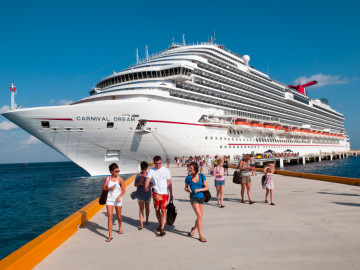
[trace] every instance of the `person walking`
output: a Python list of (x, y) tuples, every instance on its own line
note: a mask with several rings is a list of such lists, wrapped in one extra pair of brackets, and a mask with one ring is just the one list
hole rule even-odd
[(155, 167), (150, 170), (146, 179), (145, 184), (145, 190), (148, 191), (149, 189), (149, 184), (152, 183), (153, 185), (153, 193), (152, 193), (155, 211), (156, 211), (156, 216), (158, 220), (159, 224), (158, 228), (156, 230), (160, 236), (164, 236), (166, 233), (164, 229), (166, 218), (166, 207), (168, 203), (169, 199), (169, 193), (170, 195), (170, 200), (174, 199), (173, 198), (172, 185), (171, 179), (170, 172), (168, 168), (162, 167), (162, 162), (161, 157), (157, 155), (153, 159)]
[[(149, 223), (150, 204), (151, 198), (151, 190), (146, 191), (145, 188), (145, 183), (147, 176), (148, 163), (144, 161), (140, 163), (141, 173), (137, 174), (135, 179), (134, 186), (137, 187), (138, 200), (139, 208), (139, 213), (140, 225), (137, 229), (141, 230), (143, 229), (144, 211), (145, 208), (145, 225), (148, 225)], [(151, 184), (148, 186), (151, 187)]]
[(208, 187), (205, 175), (199, 173), (199, 167), (196, 162), (192, 162), (189, 167), (190, 176), (189, 174), (185, 180), (185, 191), (190, 193), (190, 202), (194, 210), (197, 217), (195, 222), (195, 226), (191, 228), (191, 230), (188, 234), (189, 236), (193, 236), (197, 228), (199, 235), (199, 241), (203, 242), (207, 242), (202, 233), (202, 221), (204, 205), (204, 191), (208, 190)]
[(257, 174), (255, 166), (256, 159), (254, 154), (251, 154), (250, 157), (250, 164), (252, 175), (253, 177), (255, 173), (255, 177)]
[(239, 163), (238, 167), (239, 167), (240, 170), (242, 175), (241, 192), (241, 202), (244, 203), (245, 203), (244, 196), (245, 188), (247, 189), (247, 193), (249, 201), (249, 204), (253, 204), (254, 202), (251, 197), (251, 179), (249, 170), (251, 170), (249, 159), (250, 159), (249, 155), (245, 155)]
[(106, 204), (107, 213), (108, 217), (108, 225), (109, 235), (105, 242), (109, 242), (113, 239), (112, 237), (113, 215), (113, 210), (115, 206), (117, 218), (119, 223), (119, 229), (118, 233), (123, 235), (122, 226), (122, 219), (121, 215), (122, 205), (122, 197), (126, 191), (123, 179), (119, 175), (120, 170), (116, 163), (112, 163), (109, 167), (109, 170), (112, 176), (108, 176), (105, 180), (102, 189), (103, 191), (108, 190), (108, 194)]
[(224, 167), (224, 175), (226, 173), (227, 176), (228, 174), (228, 167), (229, 169), (228, 161), (226, 156), (224, 156), (223, 169)]
[(265, 181), (263, 185), (263, 189), (266, 189), (265, 200), (265, 201), (263, 202), (268, 203), (268, 200), (267, 200), (269, 192), (270, 192), (270, 205), (275, 205), (274, 201), (273, 203), (273, 198), (274, 182), (272, 177), (274, 172), (275, 172), (275, 166), (274, 164), (270, 164), (266, 166), (265, 165), (264, 172), (266, 176), (266, 177)]
[(224, 192), (225, 182), (224, 174), (223, 161), (222, 159), (219, 159), (217, 165), (214, 169), (215, 182), (215, 186), (217, 194), (217, 204), (220, 208), (224, 208), (223, 201)]

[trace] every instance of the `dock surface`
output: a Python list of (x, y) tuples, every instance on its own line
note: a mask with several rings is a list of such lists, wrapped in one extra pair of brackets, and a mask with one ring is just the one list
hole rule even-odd
[[(212, 196), (212, 200), (204, 206), (203, 233), (208, 242), (204, 244), (197, 240), (198, 234), (191, 238), (187, 234), (194, 225), (196, 216), (189, 202), (188, 194), (184, 190), (184, 180), (187, 173), (185, 168), (175, 168), (172, 164), (171, 171), (174, 194), (174, 203), (178, 210), (178, 215), (174, 225), (165, 227), (167, 234), (161, 238), (154, 230), (158, 226), (154, 209), (151, 201), (150, 225), (139, 231), (138, 202), (130, 199), (130, 193), (136, 188), (131, 185), (124, 196), (122, 217), (124, 235), (117, 234), (118, 226), (114, 212), (113, 240), (109, 243), (104, 242), (108, 234), (106, 208), (102, 209), (84, 226), (33, 269), (195, 269), (354, 269), (359, 267), (360, 259), (359, 253), (360, 245), (360, 187), (278, 175), (273, 176), (275, 185), (274, 196), (275, 207), (264, 203), (265, 192), (261, 187), (261, 172), (252, 178), (252, 195), (256, 203), (251, 205), (240, 203), (240, 186), (232, 183), (232, 175), (226, 177), (224, 208), (217, 208), (216, 203), (216, 193), (214, 185), (214, 177), (206, 175)], [(230, 175), (234, 170), (229, 169)]]

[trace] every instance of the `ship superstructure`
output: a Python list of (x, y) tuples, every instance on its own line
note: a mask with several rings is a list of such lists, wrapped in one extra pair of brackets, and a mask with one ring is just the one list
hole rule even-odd
[(122, 173), (136, 172), (140, 160), (150, 160), (155, 154), (160, 154), (163, 158), (186, 155), (236, 155), (244, 153), (261, 153), (270, 148), (279, 153), (287, 149), (304, 154), (327, 152), (343, 152), (351, 150), (344, 127), (344, 116), (330, 107), (325, 100), (313, 99), (273, 79), (249, 65), (250, 57), (237, 54), (227, 50), (224, 46), (209, 42), (197, 44), (173, 43), (168, 49), (154, 55), (149, 56), (126, 69), (102, 79), (90, 92), (90, 96), (67, 106), (45, 107), (13, 110), (3, 115), (33, 135), (63, 154), (93, 175), (107, 174), (107, 165), (112, 162), (118, 162)]

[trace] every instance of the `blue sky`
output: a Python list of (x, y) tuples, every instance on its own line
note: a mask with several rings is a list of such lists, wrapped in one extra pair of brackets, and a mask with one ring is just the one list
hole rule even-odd
[[(0, 111), (5, 112), (10, 104), (9, 83), (14, 82), (18, 90), (16, 102), (23, 107), (50, 106), (76, 101), (88, 95), (88, 91), (103, 77), (127, 67), (135, 62), (135, 49), (139, 48), (140, 57), (144, 57), (144, 48), (148, 45), (150, 54), (168, 48), (173, 38), (180, 42), (184, 32), (186, 42), (206, 41), (216, 31), (217, 42), (238, 53), (251, 55), (250, 64), (275, 79), (287, 84), (293, 84), (300, 78), (305, 80), (318, 79), (320, 85), (306, 89), (311, 98), (327, 98), (331, 106), (345, 115), (345, 126), (350, 136), (352, 149), (360, 149), (360, 67), (360, 17), (358, 13), (360, 5), (357, 1), (315, 1), (146, 1), (15, 1), (2, 1), (0, 12)], [(65, 158), (24, 131), (9, 123), (4, 117), (0, 116), (0, 163), (55, 161), (63, 161)]]

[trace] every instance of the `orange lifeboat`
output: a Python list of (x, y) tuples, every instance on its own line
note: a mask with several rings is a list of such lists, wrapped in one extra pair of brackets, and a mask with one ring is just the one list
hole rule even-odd
[(281, 133), (285, 132), (285, 128), (283, 126), (279, 125), (278, 124), (275, 128), (276, 133)]
[(240, 120), (236, 120), (235, 123), (234, 128), (237, 130), (249, 130), (250, 128), (250, 123), (246, 121)]
[(260, 130), (264, 128), (265, 127), (261, 124), (257, 123), (250, 123), (251, 129), (254, 130)]

